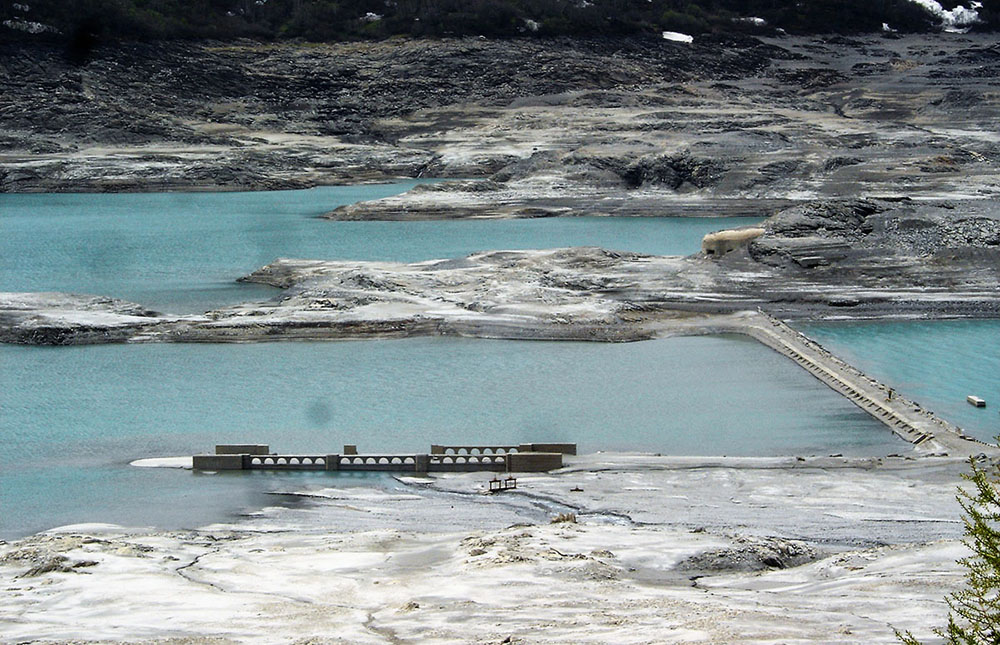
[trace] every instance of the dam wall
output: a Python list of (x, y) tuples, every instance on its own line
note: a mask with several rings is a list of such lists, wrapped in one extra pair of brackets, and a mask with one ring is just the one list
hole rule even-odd
[(744, 329), (733, 329), (751, 337), (791, 359), (815, 377), (839, 393), (886, 426), (901, 438), (925, 450), (957, 455), (986, 453), (1000, 454), (997, 446), (980, 441), (965, 434), (961, 429), (894, 391), (831, 353), (816, 342), (774, 317), (761, 311), (748, 319)]

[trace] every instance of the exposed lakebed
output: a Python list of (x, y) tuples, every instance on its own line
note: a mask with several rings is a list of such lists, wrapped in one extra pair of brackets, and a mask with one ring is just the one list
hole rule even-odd
[[(204, 451), (217, 442), (253, 440), (288, 450), (337, 450), (342, 443), (360, 443), (363, 449), (422, 450), (431, 442), (557, 440), (577, 441), (583, 450), (643, 450), (673, 454), (882, 454), (903, 448), (887, 430), (776, 354), (745, 339), (718, 337), (673, 339), (637, 344), (532, 343), (433, 338), (378, 342), (223, 345), (102, 346), (67, 348), (2, 346), (2, 434), (10, 439), (3, 486), (2, 536), (21, 535), (67, 522), (108, 521), (130, 525), (191, 526), (276, 501), (263, 493), (309, 486), (309, 476), (204, 479), (188, 472), (138, 470), (126, 465), (136, 458)], [(132, 298), (148, 306), (192, 310), (224, 300), (266, 295), (271, 289), (231, 282), (247, 271), (278, 256), (410, 260), (457, 256), (482, 248), (524, 248), (589, 244), (660, 254), (695, 253), (703, 234), (747, 220), (676, 218), (610, 218), (437, 222), (328, 222), (312, 217), (340, 203), (387, 194), (414, 184), (267, 193), (121, 195), (4, 195), (3, 289), (87, 291)]]
[[(14, 252), (0, 255), (1, 288), (83, 291), (122, 297), (168, 313), (193, 312), (277, 293), (270, 287), (232, 282), (269, 262), (259, 282), (284, 287), (282, 306), (247, 306), (155, 324), (137, 308), (57, 296), (16, 294), (0, 301), (10, 343), (214, 340), (297, 338), (358, 323), (370, 333), (518, 333), (525, 338), (577, 337), (636, 338), (643, 325), (681, 325), (669, 308), (698, 313), (755, 309), (791, 319), (998, 316), (995, 96), (982, 89), (997, 73), (990, 35), (891, 37), (730, 39), (622, 47), (617, 40), (576, 45), (473, 39), (301, 46), (186, 44), (105, 48), (84, 65), (63, 62), (60, 49), (12, 47), (0, 62), (11, 98), (0, 191), (47, 191), (294, 187), (405, 176), (490, 177), (486, 182), (454, 182), (336, 212), (345, 219), (507, 218), (572, 215), (770, 214), (783, 205), (850, 195), (850, 203), (801, 204), (770, 222), (747, 256), (658, 258), (593, 249), (466, 255), (484, 249), (587, 245), (652, 253), (692, 253), (703, 230), (732, 226), (719, 220), (692, 221), (691, 244), (665, 246), (685, 220), (583, 219), (429, 223), (319, 222), (338, 200), (301, 208), (315, 193), (64, 197), (71, 211), (46, 209), (53, 196), (0, 198), (0, 218)], [(76, 520), (191, 527), (281, 502), (255, 520), (196, 532), (111, 535), (92, 525), (0, 544), (0, 574), (9, 593), (0, 614), (17, 640), (96, 638), (393, 638), (588, 640), (825, 640), (834, 630), (862, 642), (892, 642), (892, 625), (926, 638), (947, 611), (940, 598), (958, 588), (961, 526), (954, 498), (961, 458), (808, 458), (810, 452), (872, 455), (909, 448), (790, 362), (750, 341), (716, 335), (628, 344), (528, 343), (430, 337), (380, 342), (235, 345), (113, 345), (61, 348), (0, 346), (0, 428), (8, 448), (0, 473), (0, 538)], [(420, 449), (433, 440), (537, 437), (577, 439), (584, 451), (627, 448), (676, 454), (801, 454), (783, 459), (585, 454), (559, 474), (523, 478), (517, 495), (480, 496), (481, 472), (409, 486), (384, 478), (301, 473), (216, 475), (127, 466), (132, 457), (193, 453), (221, 440), (267, 440), (277, 449), (335, 449), (342, 442)], [(879, 378), (945, 415), (995, 373), (996, 327), (976, 326), (971, 351), (957, 349), (954, 327), (918, 324), (820, 340)], [(429, 258), (450, 258), (432, 266), (357, 264), (356, 260)], [(347, 261), (312, 265), (272, 262), (280, 256)], [(299, 490), (326, 501), (293, 509), (302, 495), (266, 495)], [(867, 548), (803, 565), (831, 548)], [(980, 389), (992, 407), (964, 413), (995, 419), (992, 390)], [(581, 522), (549, 524), (551, 514), (576, 511)], [(941, 373), (978, 377), (935, 387)], [(166, 206), (176, 200), (202, 204), (187, 214)], [(791, 570), (744, 574), (774, 564)]]

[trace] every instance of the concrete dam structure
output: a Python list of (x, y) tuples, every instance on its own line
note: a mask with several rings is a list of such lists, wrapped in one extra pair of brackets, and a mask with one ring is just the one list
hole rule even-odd
[(218, 444), (214, 454), (196, 455), (192, 458), (194, 470), (226, 471), (237, 470), (371, 471), (420, 473), (443, 472), (545, 472), (563, 467), (563, 455), (576, 455), (576, 445), (569, 443), (539, 443), (500, 446), (480, 445), (432, 445), (429, 453), (408, 454), (396, 453), (358, 454), (354, 446), (346, 445), (343, 453), (321, 454), (273, 454), (267, 444)]
[(749, 319), (743, 328), (732, 330), (748, 335), (789, 358), (818, 379), (847, 398), (860, 408), (884, 424), (901, 438), (924, 449), (937, 450), (954, 455), (986, 453), (993, 455), (1000, 454), (997, 446), (980, 441), (964, 433), (962, 429), (923, 408), (919, 404), (896, 393), (892, 389), (867, 375), (860, 370), (835, 356), (819, 344), (776, 318), (759, 311)]

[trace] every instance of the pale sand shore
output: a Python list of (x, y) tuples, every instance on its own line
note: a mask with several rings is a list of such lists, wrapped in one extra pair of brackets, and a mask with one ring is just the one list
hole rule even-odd
[[(310, 491), (306, 508), (268, 509), (243, 521), (191, 531), (147, 531), (92, 525), (69, 527), (0, 545), (0, 641), (382, 643), (511, 642), (534, 643), (735, 643), (894, 642), (893, 626), (925, 636), (946, 617), (944, 595), (960, 586), (961, 526), (953, 493), (966, 466), (961, 460), (928, 457), (871, 459), (811, 458), (686, 458), (612, 454), (579, 456), (557, 473), (520, 477), (518, 491), (492, 496), (478, 494), (490, 476), (484, 473), (405, 478), (394, 489), (327, 489)], [(578, 522), (549, 523), (553, 515), (575, 511)], [(53, 571), (26, 576), (38, 564)]]

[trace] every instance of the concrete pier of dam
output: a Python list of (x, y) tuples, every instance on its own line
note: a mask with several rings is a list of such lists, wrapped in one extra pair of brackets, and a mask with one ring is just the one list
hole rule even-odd
[(1000, 448), (967, 435), (958, 427), (895, 392), (890, 388), (834, 355), (816, 342), (774, 317), (760, 311), (742, 317), (742, 323), (731, 330), (749, 336), (791, 359), (815, 377), (842, 395), (876, 419), (883, 423), (897, 435), (924, 451), (948, 454), (954, 456), (985, 453), (992, 456), (1000, 456)]
[(326, 471), (367, 471), (423, 473), (434, 472), (545, 472), (563, 467), (563, 455), (576, 455), (576, 443), (540, 443), (496, 446), (492, 445), (432, 445), (430, 453), (416, 454), (391, 453), (357, 454), (354, 445), (345, 445), (343, 453), (287, 454), (273, 454), (267, 444), (221, 444), (216, 446), (215, 454), (193, 455), (192, 463), (194, 470), (303, 470)]

